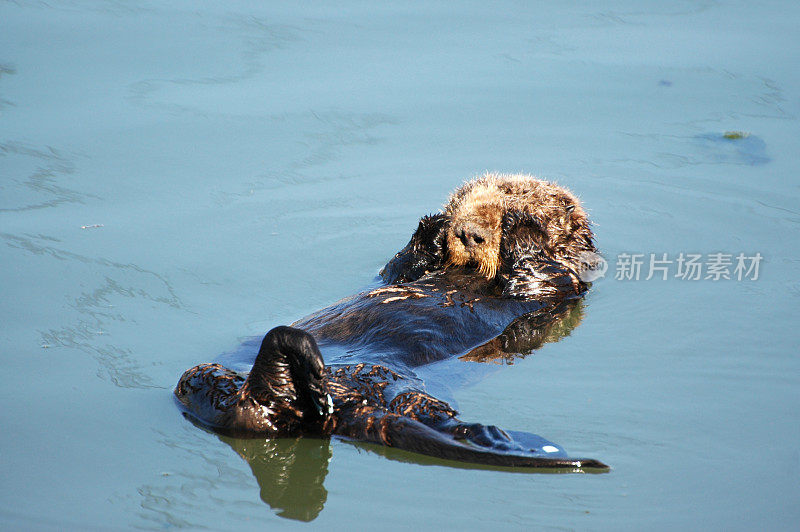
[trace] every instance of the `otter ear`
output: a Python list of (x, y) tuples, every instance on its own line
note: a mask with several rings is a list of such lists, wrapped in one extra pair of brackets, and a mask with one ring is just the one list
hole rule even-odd
[(504, 214), (501, 227), (501, 240), (500, 249), (502, 262), (507, 268), (511, 268), (522, 255), (541, 248), (541, 243), (546, 240), (547, 235), (544, 227), (536, 217), (529, 213), (518, 210), (509, 210)]

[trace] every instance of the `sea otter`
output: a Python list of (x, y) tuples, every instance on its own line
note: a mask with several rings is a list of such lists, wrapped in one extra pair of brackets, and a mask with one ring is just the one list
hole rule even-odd
[[(413, 370), (418, 366), (456, 356), (476, 361), (530, 351), (548, 338), (547, 331), (557, 324), (589, 286), (580, 277), (596, 250), (587, 215), (575, 196), (562, 187), (524, 175), (488, 174), (467, 183), (455, 191), (440, 214), (423, 217), (409, 243), (380, 271), (384, 286), (352, 296), (285, 327), (275, 328), (264, 337), (251, 371), (246, 377), (216, 364), (204, 364), (186, 371), (174, 391), (188, 417), (215, 431), (236, 436), (337, 435), (449, 459), (506, 466), (551, 467), (607, 467), (595, 460), (569, 459), (558, 447), (535, 436), (462, 421), (448, 404), (425, 393)], [(330, 364), (326, 367), (321, 354), (325, 352)]]
[(593, 268), (598, 257), (587, 214), (576, 197), (565, 188), (527, 175), (487, 174), (462, 186), (452, 194), (442, 213), (423, 217), (410, 241), (381, 271), (381, 277), (388, 285), (352, 296), (296, 322), (292, 326), (311, 332), (324, 351), (344, 353), (341, 359), (414, 367), (462, 354), (496, 336), (514, 321), (540, 320), (540, 314), (560, 301), (581, 296), (589, 286), (581, 279), (583, 271)]

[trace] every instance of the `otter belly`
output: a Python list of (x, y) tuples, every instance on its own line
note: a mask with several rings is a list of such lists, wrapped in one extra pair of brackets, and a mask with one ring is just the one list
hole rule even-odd
[(499, 298), (490, 293), (466, 289), (454, 283), (447, 277), (439, 276), (407, 284), (386, 286), (351, 296), (294, 323), (293, 327), (305, 330), (313, 335), (327, 358), (334, 357), (329, 362), (363, 362), (405, 366), (411, 368), (457, 356), (501, 333), (512, 321), (521, 315), (541, 309), (545, 305), (536, 301), (522, 301)]

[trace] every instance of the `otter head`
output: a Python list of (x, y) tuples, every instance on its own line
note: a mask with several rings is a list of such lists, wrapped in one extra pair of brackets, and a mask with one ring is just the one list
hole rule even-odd
[(526, 254), (539, 253), (572, 269), (579, 268), (582, 252), (595, 250), (587, 216), (578, 199), (567, 190), (555, 184), (524, 175), (487, 174), (464, 185), (454, 192), (444, 210), (449, 222), (447, 234), (447, 264), (458, 266), (473, 266), (488, 279), (494, 278), (498, 273), (510, 270), (518, 259)]

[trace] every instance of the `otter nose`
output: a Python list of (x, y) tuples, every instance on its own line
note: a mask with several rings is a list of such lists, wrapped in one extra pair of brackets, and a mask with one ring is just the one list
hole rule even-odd
[(472, 230), (468, 227), (466, 228), (461, 228), (457, 233), (458, 238), (466, 248), (470, 248), (481, 244), (486, 240), (476, 231)]

